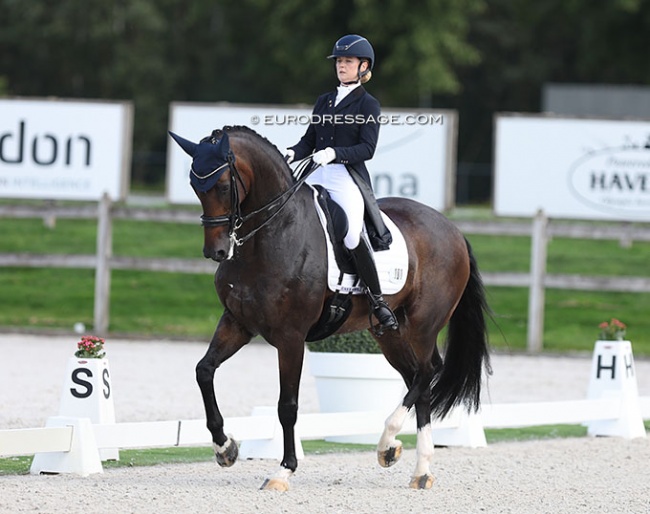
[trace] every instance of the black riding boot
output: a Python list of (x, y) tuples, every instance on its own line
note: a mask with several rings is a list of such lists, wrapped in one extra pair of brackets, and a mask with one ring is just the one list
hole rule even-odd
[(350, 250), (358, 275), (367, 288), (367, 295), (372, 307), (373, 313), (379, 322), (382, 329), (388, 329), (397, 330), (399, 325), (395, 315), (383, 299), (377, 272), (373, 257), (367, 244), (362, 240), (356, 249)]

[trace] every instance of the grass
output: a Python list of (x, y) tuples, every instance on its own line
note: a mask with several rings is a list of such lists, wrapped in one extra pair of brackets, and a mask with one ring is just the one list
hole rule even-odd
[[(222, 312), (210, 275), (200, 275), (114, 270), (112, 274), (109, 334), (209, 339)], [(94, 274), (93, 270), (10, 268), (0, 268), (0, 326), (14, 329), (71, 331), (75, 322), (82, 322), (88, 327), (92, 326), (93, 312)], [(550, 289), (546, 291), (544, 350), (555, 352), (590, 351), (598, 334), (597, 324), (615, 316), (628, 324), (628, 333), (637, 355), (650, 355), (650, 294), (572, 291)], [(555, 238), (548, 244), (548, 273), (650, 277), (650, 243), (635, 242), (630, 248), (621, 248), (618, 242)], [(22, 253), (95, 254), (96, 224), (94, 220), (58, 219), (54, 229), (47, 228), (40, 219), (0, 219), (0, 252)], [(201, 258), (202, 229), (196, 225), (115, 220), (113, 230), (114, 256)], [(528, 290), (523, 288), (488, 287), (488, 300), (495, 317), (489, 325), (491, 343), (495, 349), (526, 350)], [(530, 237), (487, 236), (468, 234), (482, 272), (528, 272), (530, 256)], [(484, 218), (486, 213), (482, 211), (472, 217)]]
[[(211, 447), (176, 447), (167, 448), (120, 450), (120, 461), (109, 461), (102, 463), (105, 468), (148, 466), (164, 464), (207, 462), (214, 460), (214, 454)], [(535, 427), (504, 429), (485, 429), (487, 444), (533, 440), (579, 437), (585, 437), (587, 432), (586, 427), (579, 425), (549, 425)], [(302, 441), (303, 449), (306, 455), (327, 454), (363, 451), (376, 451), (375, 445), (332, 443), (321, 440)], [(0, 458), (0, 475), (13, 475), (28, 474), (32, 460), (31, 456)], [(416, 445), (416, 435), (405, 435), (397, 437), (403, 442), (404, 449), (413, 449)], [(650, 421), (645, 421), (646, 430), (650, 430)]]

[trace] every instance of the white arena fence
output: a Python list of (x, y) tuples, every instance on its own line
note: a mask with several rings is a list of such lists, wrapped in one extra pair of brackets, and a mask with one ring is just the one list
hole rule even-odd
[[(55, 454), (58, 468), (54, 472), (70, 472), (86, 475), (89, 469), (82, 461), (91, 458), (96, 464), (89, 472), (101, 472), (99, 449), (122, 449), (211, 445), (211, 436), (205, 425), (205, 420), (182, 420), (91, 425), (87, 418), (72, 418), (57, 416), (48, 419), (48, 426), (44, 428), (14, 429), (0, 431), (0, 456), (30, 455)], [(622, 420), (626, 415), (625, 408), (619, 398), (604, 399), (483, 405), (481, 413), (469, 415), (458, 409), (444, 420), (431, 426), (434, 444), (445, 446), (461, 446), (477, 448), (486, 446), (484, 428), (509, 428), (561, 424), (589, 424), (593, 422)], [(241, 458), (265, 458), (282, 459), (282, 431), (274, 407), (257, 408), (253, 416), (225, 418), (225, 430), (241, 443), (240, 454)], [(298, 456), (304, 456), (300, 440), (319, 440), (334, 436), (365, 434), (375, 432), (385, 422), (386, 412), (305, 413), (299, 416), (296, 429)], [(640, 397), (638, 404), (641, 417), (650, 420), (650, 397)], [(409, 417), (401, 433), (412, 434), (416, 433), (415, 420)]]
[[(444, 419), (432, 425), (432, 440), (440, 446), (463, 446), (476, 448), (486, 446), (485, 428), (501, 428), (564, 424), (586, 424), (589, 436), (614, 436), (626, 438), (646, 437), (643, 419), (650, 419), (650, 397), (639, 397), (631, 343), (627, 341), (597, 341), (594, 348), (587, 396), (586, 400), (496, 404), (485, 403), (479, 413), (468, 413), (462, 408), (455, 409)], [(203, 445), (211, 445), (211, 436), (205, 425), (205, 420), (181, 420), (146, 422), (114, 423), (112, 397), (100, 393), (101, 388), (88, 386), (90, 403), (79, 400), (69, 382), (64, 386), (59, 416), (49, 417), (45, 428), (0, 430), (0, 456), (35, 454), (31, 469), (32, 473), (74, 473), (82, 475), (102, 472), (101, 460), (119, 459), (119, 449)], [(241, 442), (241, 458), (282, 458), (283, 448), (282, 430), (274, 407), (256, 407), (251, 416), (225, 418), (225, 431)], [(301, 413), (296, 426), (296, 442), (298, 458), (304, 457), (301, 440), (325, 439), (340, 436), (353, 436), (377, 433), (385, 423), (387, 412), (372, 412)], [(406, 435), (416, 433), (415, 417), (408, 417), (401, 432)], [(108, 367), (108, 360), (98, 359), (83, 365), (94, 367), (96, 371)], [(65, 377), (70, 381), (76, 372), (75, 359), (70, 359)], [(96, 381), (101, 380), (101, 372), (88, 374)], [(91, 418), (99, 421), (92, 425)]]
[[(199, 211), (132, 208), (116, 205), (105, 195), (96, 206), (65, 207), (52, 205), (42, 207), (19, 205), (0, 205), (0, 218), (42, 218), (45, 223), (53, 223), (57, 218), (98, 219), (96, 255), (76, 255), (0, 253), (0, 266), (13, 267), (38, 267), (95, 269), (94, 332), (101, 335), (106, 333), (109, 325), (110, 277), (112, 269), (214, 274), (216, 263), (203, 259), (142, 258), (114, 256), (112, 246), (113, 219), (124, 219), (154, 222), (188, 223), (199, 225)], [(454, 221), (460, 230), (467, 234), (524, 236), (531, 237), (531, 273), (502, 272), (482, 274), (485, 285), (502, 287), (529, 287), (528, 334), (527, 348), (529, 352), (541, 352), (544, 321), (544, 294), (546, 288), (599, 291), (650, 292), (650, 277), (623, 277), (589, 276), (546, 273), (547, 244), (552, 237), (610, 240), (618, 240), (622, 246), (629, 246), (635, 241), (650, 242), (650, 227), (628, 223), (597, 225), (590, 223), (569, 223), (549, 221), (542, 211), (531, 222), (519, 221)]]

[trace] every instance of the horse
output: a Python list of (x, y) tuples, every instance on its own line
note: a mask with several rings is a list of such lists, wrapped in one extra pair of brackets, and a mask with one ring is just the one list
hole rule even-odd
[[(283, 454), (279, 470), (263, 482), (261, 489), (287, 491), (290, 478), (297, 470), (294, 428), (297, 420), (299, 389), (307, 334), (318, 320), (328, 299), (333, 295), (326, 283), (327, 263), (326, 240), (318, 218), (312, 188), (296, 177), (277, 147), (250, 128), (239, 126), (217, 129), (197, 143), (169, 133), (191, 158), (190, 181), (203, 209), (204, 256), (219, 263), (215, 275), (216, 291), (224, 309), (206, 353), (196, 366), (196, 378), (202, 397), (217, 463), (225, 468), (234, 464), (238, 456), (237, 442), (224, 432), (224, 419), (218, 406), (213, 379), (217, 368), (258, 335), (277, 349), (280, 386), (277, 414), (283, 431)], [(434, 479), (431, 468), (434, 449), (431, 433), (431, 420), (443, 418), (456, 406), (478, 411), (483, 373), (491, 374), (486, 320), (489, 310), (480, 273), (469, 242), (443, 214), (411, 199), (390, 197), (378, 200), (379, 207), (393, 221), (405, 237), (408, 253), (408, 270), (404, 287), (398, 292), (384, 297), (398, 318), (400, 328), (380, 334), (372, 331), (386, 359), (402, 376), (408, 390), (400, 403), (388, 418), (377, 446), (378, 463), (385, 468), (398, 462), (403, 445), (396, 437), (414, 407), (417, 426), (416, 465), (408, 486), (417, 489), (431, 489)], [(337, 333), (370, 329), (369, 304), (361, 295), (352, 298), (350, 314)], [(438, 334), (447, 325), (444, 359), (438, 347)]]

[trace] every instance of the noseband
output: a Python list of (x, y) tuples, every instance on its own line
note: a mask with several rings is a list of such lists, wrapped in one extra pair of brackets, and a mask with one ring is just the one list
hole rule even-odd
[[(241, 183), (246, 195), (248, 194), (245, 184), (236, 166), (234, 153), (229, 150), (226, 164), (230, 172), (231, 198), (231, 209), (229, 214), (214, 216), (201, 215), (201, 226), (210, 228), (229, 225), (229, 236), (230, 244), (227, 259), (231, 259), (234, 254), (235, 246), (241, 246), (278, 215), (287, 203), (295, 194), (308, 177), (318, 166), (314, 166), (310, 171), (304, 173), (311, 160), (311, 156), (304, 159), (298, 164), (296, 176), (301, 177), (291, 187), (262, 207), (247, 214), (242, 214), (239, 192), (237, 182)], [(257, 227), (241, 238), (237, 236), (237, 231), (251, 218), (261, 213), (273, 210), (277, 209)]]

